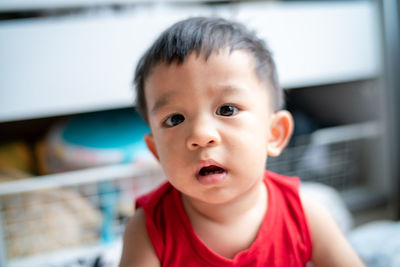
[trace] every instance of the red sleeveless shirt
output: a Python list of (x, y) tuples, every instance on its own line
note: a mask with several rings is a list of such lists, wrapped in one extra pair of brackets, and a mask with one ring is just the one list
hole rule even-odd
[(201, 267), (210, 266), (226, 267), (231, 266), (280, 266), (284, 267), (297, 266), (305, 266), (311, 259), (312, 248), (310, 232), (298, 193), (300, 182), (297, 177), (286, 177), (272, 172), (266, 171), (264, 180), (268, 191), (268, 209), (258, 233), (256, 239), (249, 248), (236, 254), (233, 260), (223, 257), (210, 250), (199, 238), (194, 231), (182, 203), (180, 193), (167, 182), (155, 190), (137, 199), (136, 208), (142, 207), (145, 214), (147, 231), (158, 258), (163, 266), (175, 266), (179, 267), (186, 266), (197, 266)]

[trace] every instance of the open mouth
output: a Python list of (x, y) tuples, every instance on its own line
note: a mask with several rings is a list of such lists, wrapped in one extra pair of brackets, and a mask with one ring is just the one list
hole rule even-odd
[(201, 166), (199, 166), (199, 170), (197, 171), (196, 176), (197, 180), (203, 185), (208, 186), (213, 186), (218, 185), (222, 183), (227, 179), (228, 175), (228, 171), (222, 166), (218, 163), (213, 160), (206, 160), (202, 162), (201, 161)]
[(225, 172), (226, 171), (222, 168), (215, 165), (209, 165), (211, 166), (207, 166), (200, 169), (199, 174), (201, 176), (206, 176), (216, 174), (220, 174)]

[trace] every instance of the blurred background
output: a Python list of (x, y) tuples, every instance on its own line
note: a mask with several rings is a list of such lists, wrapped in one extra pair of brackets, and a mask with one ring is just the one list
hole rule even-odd
[(134, 68), (140, 56), (160, 32), (175, 21), (191, 16), (206, 15), (220, 16), (243, 22), (265, 40), (273, 53), (278, 69), (280, 81), (286, 95), (286, 108), (294, 114), (296, 129), (290, 145), (280, 157), (268, 159), (268, 168), (283, 174), (300, 176), (304, 182), (303, 189), (327, 205), (339, 225), (368, 266), (400, 266), (400, 204), (399, 140), (400, 132), (399, 3), (395, 0), (344, 1), (230, 1), (171, 0), (2, 0), (0, 4), (0, 266), (117, 266), (121, 250), (121, 237), (126, 221), (133, 213), (135, 197), (154, 188), (164, 180), (158, 166), (146, 150), (141, 136), (150, 130), (134, 111), (132, 83)]

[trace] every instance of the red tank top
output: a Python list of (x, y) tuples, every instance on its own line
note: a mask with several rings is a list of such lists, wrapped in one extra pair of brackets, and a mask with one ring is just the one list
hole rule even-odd
[(258, 233), (256, 239), (249, 248), (236, 254), (233, 260), (223, 257), (210, 250), (199, 238), (194, 231), (187, 216), (182, 203), (180, 193), (167, 182), (155, 190), (137, 199), (136, 208), (142, 207), (145, 212), (147, 232), (162, 266), (175, 266), (179, 267), (186, 266), (200, 267), (211, 266), (223, 267), (228, 266), (281, 266), (285, 267), (296, 266), (305, 266), (311, 258), (312, 249), (311, 238), (308, 226), (298, 193), (300, 182), (298, 178), (282, 176), (271, 172), (266, 171), (264, 180), (268, 191), (268, 209)]

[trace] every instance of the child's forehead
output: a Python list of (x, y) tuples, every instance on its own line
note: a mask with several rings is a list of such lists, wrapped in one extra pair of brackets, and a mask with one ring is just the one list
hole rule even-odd
[(213, 51), (209, 53), (203, 51), (199, 52), (195, 51), (191, 51), (182, 61), (177, 59), (172, 60), (171, 62), (167, 62), (162, 60), (155, 64), (152, 71), (149, 76), (153, 75), (155, 73), (159, 74), (158, 70), (162, 69), (162, 71), (172, 73), (185, 69), (188, 71), (196, 71), (196, 67), (201, 67), (206, 68), (210, 66), (217, 61), (221, 65), (235, 65), (246, 66), (246, 70), (253, 73), (257, 76), (256, 69), (256, 61), (253, 55), (249, 51), (242, 49), (232, 50), (229, 46), (221, 49)]
[[(177, 99), (172, 96), (183, 96), (190, 95), (194, 96), (198, 90), (207, 91), (210, 98), (214, 97), (232, 95), (256, 95), (261, 98), (260, 91), (263, 98), (266, 94), (268, 85), (261, 81), (256, 73), (254, 61), (250, 54), (246, 51), (237, 50), (232, 52), (228, 50), (212, 54), (207, 58), (203, 55), (199, 55), (195, 53), (190, 54), (182, 63), (176, 61), (169, 64), (164, 61), (155, 67), (145, 86), (146, 90), (146, 98), (150, 107), (160, 99), (161, 103), (166, 102), (170, 99)], [(149, 107), (150, 111), (153, 108)]]

